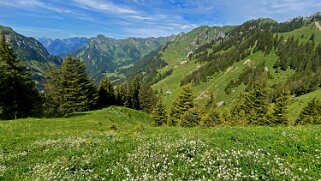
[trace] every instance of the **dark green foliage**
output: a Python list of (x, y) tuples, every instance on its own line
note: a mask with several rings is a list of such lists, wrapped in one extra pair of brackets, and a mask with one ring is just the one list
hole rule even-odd
[(151, 113), (152, 110), (155, 105), (156, 101), (156, 98), (155, 93), (151, 87), (144, 82), (142, 82), (139, 89), (138, 100), (139, 98), (139, 109), (145, 111), (143, 112)]
[(162, 100), (160, 97), (157, 102), (152, 111), (152, 114), (151, 114), (155, 122), (154, 123), (155, 126), (159, 126), (166, 125), (167, 123), (167, 113)]
[(292, 37), (287, 40), (287, 43), (281, 43), (277, 51), (277, 53), (280, 59), (276, 63), (274, 67), (283, 70), (290, 68), (295, 70), (297, 72), (291, 77), (290, 77), (286, 84), (290, 89), (293, 94), (298, 95), (302, 95), (308, 93), (317, 89), (321, 86), (321, 80), (320, 76), (321, 70), (321, 44), (315, 46), (314, 41), (303, 44), (301, 44), (296, 40)]
[(88, 78), (88, 76), (86, 73), (84, 64), (78, 59), (74, 59), (70, 56), (67, 56), (64, 61), (60, 70), (61, 76), (62, 96), (63, 94), (62, 100), (60, 106), (60, 110), (64, 115), (75, 112), (87, 111), (92, 109), (96, 107), (98, 97), (94, 82)]
[(269, 113), (270, 101), (269, 89), (267, 83), (268, 77), (266, 73), (263, 73), (256, 81), (251, 84), (247, 86), (246, 91), (234, 106), (232, 110), (232, 114), (234, 117), (234, 119), (238, 120), (245, 121), (246, 124), (251, 125), (259, 126), (270, 125)]
[[(182, 87), (182, 91), (178, 97), (173, 103), (173, 105), (170, 112), (170, 120), (169, 124), (170, 126), (174, 126), (178, 125), (178, 124), (181, 120), (182, 122), (183, 116), (187, 111), (195, 106), (194, 99), (192, 92), (192, 85), (190, 84), (188, 84)], [(190, 114), (195, 114), (193, 113), (192, 113)]]
[(274, 105), (274, 108), (272, 116), (272, 121), (274, 121), (270, 124), (275, 126), (279, 125), (283, 125), (285, 126), (289, 124), (289, 121), (286, 114), (287, 114), (288, 110), (288, 105), (289, 105), (291, 101), (290, 90), (287, 88), (282, 88), (277, 94)]
[(48, 74), (45, 89), (45, 95), (46, 101), (45, 105), (48, 105), (48, 110), (44, 112), (49, 116), (57, 116), (64, 115), (75, 112), (79, 112), (91, 110), (96, 108), (98, 96), (96, 88), (94, 82), (88, 78), (88, 76), (86, 73), (84, 64), (78, 59), (75, 59), (70, 56), (67, 56), (64, 61), (61, 68), (58, 70), (53, 68)]
[(0, 114), (0, 119), (15, 119), (24, 117), (33, 116), (38, 112), (40, 108), (41, 100), (40, 96), (35, 86), (35, 83), (31, 79), (31, 75), (27, 70), (16, 58), (11, 47), (7, 43), (4, 35), (1, 34), (0, 45), (0, 105), (1, 109)]
[(126, 100), (124, 104), (126, 107), (138, 110), (140, 109), (139, 100), (140, 81), (140, 80), (141, 79), (136, 78), (134, 79), (128, 83), (127, 87), (127, 91), (125, 96), (126, 98)]
[(142, 110), (150, 114), (152, 110), (155, 105), (157, 99), (155, 93), (149, 85), (145, 82), (140, 79), (142, 78), (138, 76), (133, 79), (121, 85), (116, 86), (115, 94), (116, 104), (122, 106), (138, 110)]
[(210, 98), (207, 103), (205, 109), (205, 111), (203, 111), (201, 119), (201, 123), (203, 127), (212, 127), (220, 125), (222, 122), (221, 116), (217, 106), (216, 103), (213, 92), (210, 94)]
[(181, 117), (180, 126), (183, 127), (195, 127), (199, 125), (201, 120), (201, 115), (200, 110), (196, 107), (192, 107), (194, 108), (189, 109), (186, 111), (184, 113)]
[[(247, 85), (248, 85), (251, 83), (256, 81), (265, 70), (265, 63), (263, 63), (256, 66), (248, 66), (244, 68), (242, 72), (237, 79), (233, 80), (231, 80), (225, 88), (224, 90), (227, 95), (229, 95), (234, 87), (236, 87), (242, 84)], [(271, 77), (269, 72), (267, 72), (268, 76)]]
[(297, 125), (314, 124), (321, 124), (321, 102), (319, 99), (315, 98), (310, 102), (309, 102), (307, 106), (304, 108), (295, 124)]
[(55, 117), (64, 115), (59, 111), (60, 104), (62, 100), (62, 87), (61, 83), (60, 70), (53, 66), (48, 69), (44, 90), (45, 94), (44, 95), (45, 102), (44, 100), (44, 116), (49, 117)]
[(304, 19), (301, 17), (297, 18), (294, 18), (293, 20), (281, 23), (278, 24), (273, 27), (273, 32), (278, 32), (280, 33), (285, 32), (289, 32), (302, 27), (304, 26)]
[[(191, 82), (196, 83), (203, 82), (207, 81), (208, 76), (210, 76), (221, 71), (223, 71), (229, 67), (234, 63), (239, 61), (245, 58), (251, 54), (253, 49), (256, 51), (263, 51), (267, 55), (271, 53), (274, 48), (274, 44), (279, 44), (279, 42), (274, 39), (272, 32), (267, 29), (263, 31), (261, 30), (251, 31), (251, 33), (244, 35), (234, 35), (229, 38), (218, 45), (214, 44), (210, 54), (207, 49), (195, 55), (195, 57), (198, 61), (207, 62), (207, 63), (199, 68), (188, 75), (181, 81), (181, 86)], [(227, 50), (223, 53), (219, 53), (223, 50)]]
[(98, 103), (98, 104), (100, 108), (105, 107), (109, 105), (115, 105), (116, 103), (114, 92), (115, 92), (111, 82), (109, 78), (105, 77), (100, 83), (98, 94), (99, 94)]
[(126, 75), (126, 77), (130, 79), (135, 77), (136, 76), (140, 75), (144, 77), (145, 82), (149, 83), (150, 84), (154, 84), (161, 80), (172, 73), (173, 70), (170, 70), (163, 74), (160, 74), (156, 71), (166, 66), (168, 64), (161, 58), (161, 54), (158, 52), (162, 49), (161, 48), (157, 48), (159, 49), (153, 51), (145, 56), (138, 62), (137, 62), (131, 67), (125, 70), (120, 70), (120, 72)]

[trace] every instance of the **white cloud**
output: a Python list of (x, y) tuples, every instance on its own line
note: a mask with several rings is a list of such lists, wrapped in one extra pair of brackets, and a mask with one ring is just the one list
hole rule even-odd
[(110, 13), (128, 14), (137, 14), (137, 12), (136, 11), (132, 9), (119, 6), (114, 4), (110, 2), (107, 2), (99, 0), (73, 0), (74, 2), (83, 7), (96, 10), (105, 12)]

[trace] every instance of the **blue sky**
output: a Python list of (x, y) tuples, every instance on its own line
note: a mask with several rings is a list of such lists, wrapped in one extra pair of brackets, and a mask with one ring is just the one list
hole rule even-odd
[(0, 0), (0, 25), (11, 26), (14, 30), (27, 36), (37, 37), (60, 38), (67, 38), (79, 36), (89, 37), (93, 37), (99, 34), (115, 38), (138, 37), (152, 37), (165, 36), (189, 31), (201, 25), (231, 25), (240, 24), (248, 20), (261, 17), (268, 17), (280, 21), (284, 21), (299, 16), (307, 16), (317, 12), (321, 11), (321, 0)]

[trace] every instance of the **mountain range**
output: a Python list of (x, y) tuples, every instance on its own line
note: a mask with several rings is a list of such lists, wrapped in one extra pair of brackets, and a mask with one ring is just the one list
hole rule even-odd
[(32, 78), (36, 81), (38, 87), (42, 87), (42, 84), (44, 80), (44, 75), (46, 74), (46, 70), (49, 66), (53, 66), (61, 64), (61, 58), (49, 54), (45, 47), (38, 41), (34, 38), (30, 37), (26, 37), (20, 34), (15, 32), (11, 27), (0, 26), (0, 33), (5, 35), (7, 41), (9, 42), (17, 57), (20, 60), (31, 69), (32, 74)]
[[(196, 100), (201, 103), (213, 92), (222, 109), (228, 110), (236, 99), (244, 90), (246, 85), (243, 81), (244, 77), (253, 77), (248, 71), (264, 64), (264, 70), (268, 71), (270, 75), (269, 84), (274, 87), (283, 84), (294, 87), (291, 83), (300, 80), (296, 84), (308, 83), (304, 79), (313, 79), (318, 73), (306, 65), (303, 71), (298, 68), (302, 64), (295, 66), (290, 60), (280, 69), (283, 59), (280, 47), (269, 45), (266, 39), (271, 38), (281, 37), (283, 42), (297, 42), (297, 46), (311, 46), (305, 44), (312, 44), (316, 46), (321, 42), (321, 33), (320, 26), (321, 14), (317, 13), (308, 17), (299, 17), (280, 23), (271, 19), (262, 18), (248, 21), (241, 25), (217, 27), (201, 26), (189, 32), (167, 37), (155, 38), (139, 38), (115, 39), (101, 35), (91, 38), (75, 38), (63, 40), (54, 40), (43, 38), (28, 38), (15, 32), (9, 27), (0, 26), (0, 31), (4, 33), (12, 45), (19, 59), (31, 68), (36, 81), (42, 82), (47, 67), (51, 65), (60, 65), (62, 57), (69, 53), (85, 62), (88, 73), (98, 82), (104, 76), (108, 76), (115, 84), (139, 75), (151, 84), (154, 90), (159, 92), (168, 108), (181, 90), (181, 86), (190, 82), (194, 83), (194, 92), (197, 96)], [(295, 95), (296, 99), (291, 105), (294, 110), (301, 108), (314, 96), (321, 96), (320, 84), (315, 85), (310, 89), (302, 93), (302, 91)], [(293, 119), (298, 116), (298, 112), (293, 111), (289, 114)], [(288, 58), (295, 53), (286, 49)], [(307, 72), (312, 70), (311, 77), (302, 76), (311, 74)], [(316, 66), (319, 62), (311, 62)], [(292, 90), (296, 91), (297, 87)]]
[(51, 55), (54, 55), (63, 57), (67, 55), (68, 54), (75, 54), (77, 51), (88, 43), (88, 38), (84, 37), (78, 37), (66, 39), (54, 39), (46, 38), (42, 37), (44, 38), (37, 38), (38, 41), (43, 44), (43, 45)]

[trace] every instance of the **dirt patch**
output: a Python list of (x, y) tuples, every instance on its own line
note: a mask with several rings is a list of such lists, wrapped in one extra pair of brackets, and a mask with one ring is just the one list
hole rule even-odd
[(244, 64), (245, 65), (251, 65), (252, 63), (253, 62), (249, 59), (245, 61)]
[(194, 100), (199, 100), (204, 99), (209, 97), (208, 92), (209, 91), (204, 91), (200, 93), (200, 95)]
[(321, 31), (321, 27), (320, 22), (315, 22), (315, 26)]
[(234, 67), (232, 66), (228, 68), (227, 69), (225, 73), (228, 73), (232, 71)]

